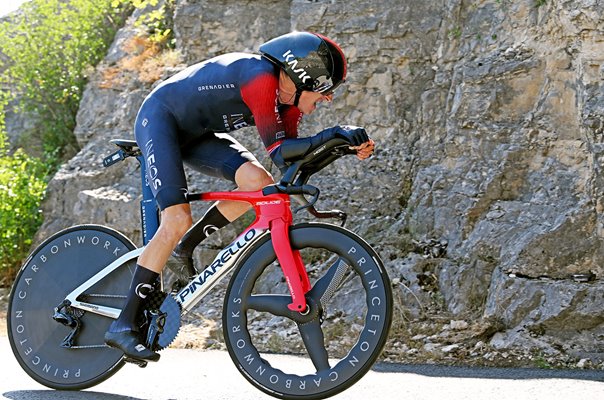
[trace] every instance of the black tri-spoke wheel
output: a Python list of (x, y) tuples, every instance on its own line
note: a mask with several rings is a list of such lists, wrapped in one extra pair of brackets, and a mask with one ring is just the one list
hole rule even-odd
[[(123, 365), (122, 352), (105, 346), (103, 337), (112, 319), (96, 314), (79, 310), (62, 303), (68, 294), (112, 262), (135, 248), (131, 241), (117, 231), (101, 226), (83, 225), (66, 229), (56, 234), (37, 247), (27, 260), (16, 277), (9, 299), (8, 322), (8, 336), (14, 354), (23, 369), (34, 379), (45, 386), (62, 390), (76, 390), (90, 387), (110, 377)], [(136, 262), (130, 261), (90, 288), (77, 300), (117, 308), (122, 308)]]
[(255, 386), (273, 396), (286, 399), (319, 399), (337, 394), (359, 380), (371, 367), (381, 352), (387, 338), (392, 315), (392, 298), (389, 280), (380, 258), (362, 239), (345, 229), (327, 224), (312, 223), (294, 226), (290, 232), (292, 247), (300, 252), (311, 281), (311, 290), (306, 294), (307, 308), (303, 313), (290, 311), (287, 306), (292, 301), (269, 236), (249, 250), (238, 265), (226, 294), (223, 319), (224, 336), (231, 356), (241, 373)]

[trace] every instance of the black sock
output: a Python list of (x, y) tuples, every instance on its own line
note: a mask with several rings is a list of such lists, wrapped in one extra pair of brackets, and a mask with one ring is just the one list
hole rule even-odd
[(174, 253), (180, 256), (184, 256), (191, 257), (195, 248), (205, 239), (214, 232), (229, 224), (231, 222), (221, 214), (215, 204), (214, 204), (196, 224), (191, 227), (181, 240), (174, 250)]
[(153, 286), (159, 274), (137, 264), (127, 296), (126, 302), (124, 307), (120, 314), (119, 318), (110, 325), (110, 332), (133, 331), (137, 331), (138, 327), (136, 323), (136, 319), (139, 309), (147, 295), (153, 290)]

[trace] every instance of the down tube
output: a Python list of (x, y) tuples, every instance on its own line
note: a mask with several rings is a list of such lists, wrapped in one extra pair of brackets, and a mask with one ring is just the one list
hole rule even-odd
[(176, 296), (176, 300), (181, 304), (183, 314), (189, 311), (234, 267), (240, 255), (249, 247), (268, 233), (267, 229), (250, 228), (241, 235), (227, 247), (220, 252), (211, 263), (194, 278), (190, 282), (187, 286), (182, 289)]

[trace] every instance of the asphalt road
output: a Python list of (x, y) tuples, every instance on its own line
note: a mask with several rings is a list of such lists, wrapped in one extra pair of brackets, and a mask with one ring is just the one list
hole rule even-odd
[[(564, 400), (568, 399), (595, 400), (604, 400), (604, 371), (516, 369), (466, 368), (419, 365), (379, 364), (354, 386), (332, 399), (361, 400), (398, 399), (429, 400), (546, 400)], [(163, 351), (161, 361), (142, 369), (133, 365), (127, 365), (106, 382), (85, 391), (75, 392), (55, 391), (40, 385), (28, 376), (20, 367), (14, 358), (6, 336), (0, 336), (0, 398), (18, 400), (82, 400), (167, 399), (236, 400), (272, 399), (250, 385), (236, 370), (226, 352), (167, 349)], [(291, 363), (297, 363), (296, 358), (291, 358)]]

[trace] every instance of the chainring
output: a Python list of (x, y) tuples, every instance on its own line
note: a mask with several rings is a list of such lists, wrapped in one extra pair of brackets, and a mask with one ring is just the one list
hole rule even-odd
[(174, 297), (160, 290), (154, 290), (148, 297), (146, 308), (150, 310), (159, 310), (160, 313), (165, 313), (166, 315), (163, 331), (159, 336), (157, 343), (152, 350), (155, 351), (161, 351), (170, 345), (176, 337), (179, 331), (181, 324), (181, 306), (174, 298)]

